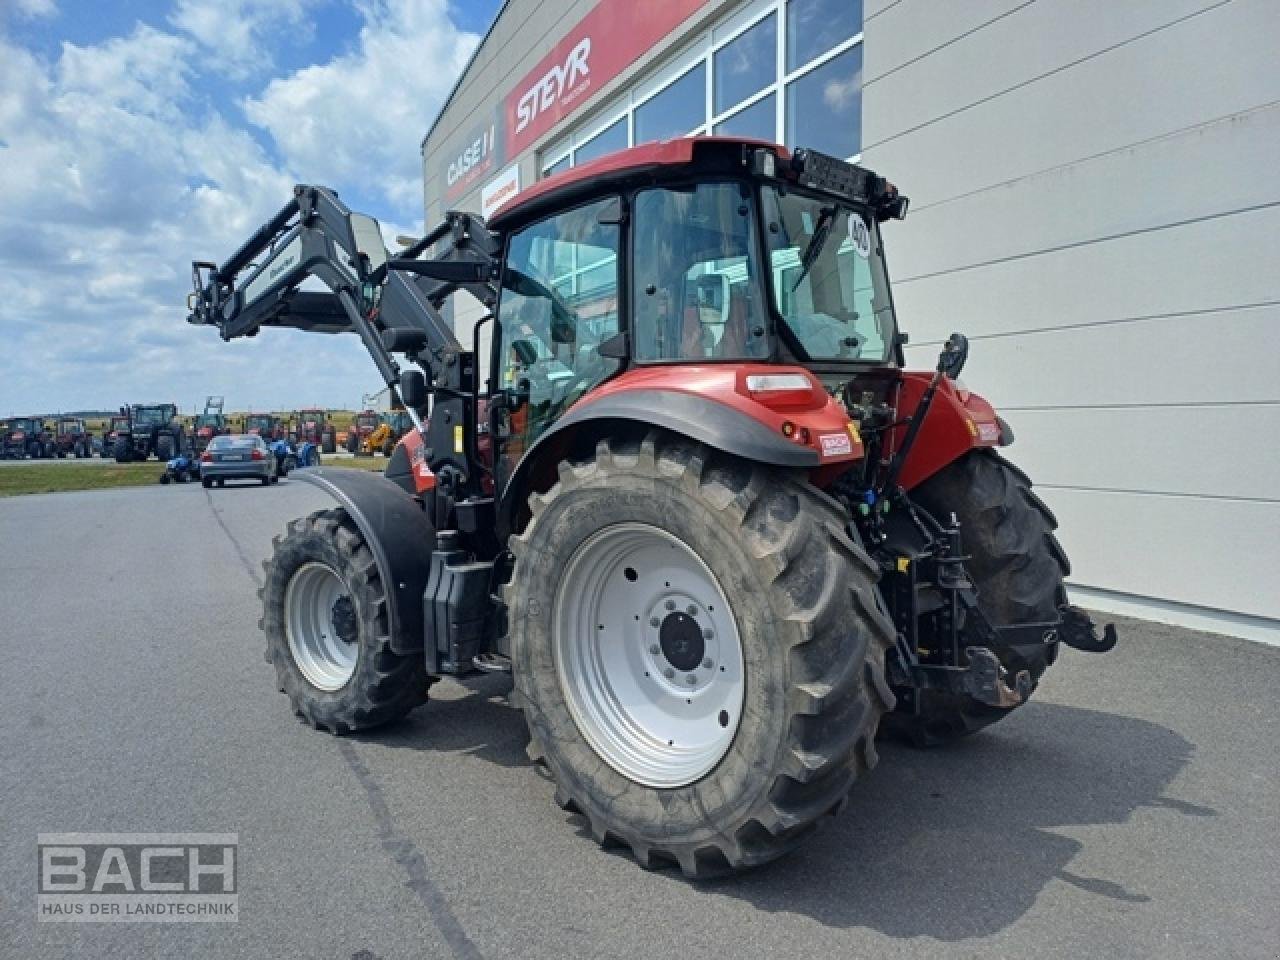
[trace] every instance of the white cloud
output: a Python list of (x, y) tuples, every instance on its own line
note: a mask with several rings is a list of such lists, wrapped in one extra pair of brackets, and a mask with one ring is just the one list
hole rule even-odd
[[(352, 404), (379, 384), (376, 372), (354, 337), (323, 337), (290, 331), (269, 331), (260, 337), (222, 345), (213, 329), (185, 325), (191, 259), (222, 259), (284, 203), (296, 181), (329, 183), (348, 196), (383, 197), (393, 203), (383, 225), (386, 235), (421, 229), (420, 138), (478, 38), (452, 27), (443, 0), (387, 0), (357, 7), (367, 21), (348, 53), (271, 81), (245, 105), (250, 116), (279, 146), (274, 157), (238, 118), (220, 112), (202, 91), (211, 30), (253, 52), (225, 68), (251, 70), (271, 60), (272, 29), (299, 24), (314, 0), (179, 0), (167, 30), (139, 23), (126, 35), (87, 45), (66, 43), (48, 60), (16, 45), (0, 27), (0, 343), (6, 362), (0, 381), (0, 416), (171, 398), (188, 409), (207, 393), (223, 393), (236, 408)], [(48, 3), (23, 0), (23, 10), (52, 12)], [(236, 15), (215, 25), (210, 12), (230, 10)]]
[(354, 50), (325, 64), (312, 66), (271, 82), (259, 97), (247, 99), (245, 109), (250, 121), (269, 132), (288, 164), (316, 182), (357, 184), (365, 193), (380, 193), (397, 208), (413, 214), (422, 206), (420, 140), (480, 38), (457, 29), (449, 17), (445, 0), (377, 0), (361, 7), (367, 19)]
[(49, 18), (57, 13), (57, 6), (54, 0), (6, 0), (0, 8), (0, 13), (5, 12), (3, 7), (9, 7), (17, 16), (29, 19)]
[(321, 0), (179, 0), (168, 20), (171, 24), (188, 34), (211, 54), (205, 60), (212, 68), (239, 79), (269, 71), (273, 64), (270, 42), (289, 35), (295, 40), (307, 38), (311, 32), (309, 13)]

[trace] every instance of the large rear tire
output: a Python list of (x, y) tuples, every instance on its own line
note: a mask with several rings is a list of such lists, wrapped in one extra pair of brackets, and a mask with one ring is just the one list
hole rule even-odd
[(278, 683), (290, 700), (295, 712), (312, 726), (338, 734), (375, 727), (398, 719), (425, 701), (428, 683), (422, 654), (398, 655), (391, 651), (387, 617), (387, 595), (372, 554), (356, 526), (343, 509), (331, 509), (291, 522), (285, 537), (275, 537), (273, 557), (264, 564), (263, 617), (260, 623), (266, 638), (266, 659), (275, 666)]
[(876, 566), (847, 532), (841, 507), (794, 474), (756, 465), (667, 434), (652, 433), (642, 441), (603, 440), (590, 460), (559, 465), (559, 481), (544, 495), (531, 496), (532, 520), (509, 544), (517, 560), (506, 592), (516, 700), (531, 730), (530, 756), (545, 763), (557, 784), (556, 802), (585, 816), (596, 842), (620, 841), (646, 866), (675, 861), (687, 876), (700, 877), (765, 863), (790, 851), (841, 808), (856, 778), (876, 763), (874, 739), (880, 715), (894, 703), (882, 669), (893, 628), (876, 603)]
[[(978, 607), (995, 626), (1056, 620), (1058, 607), (1067, 601), (1062, 579), (1070, 573), (1069, 561), (1053, 533), (1057, 525), (1055, 516), (1033, 491), (1027, 475), (992, 450), (976, 450), (954, 462), (910, 492), (913, 500), (941, 522), (954, 513), (959, 521), (968, 574), (978, 590)], [(972, 698), (933, 691), (920, 691), (917, 706), (908, 695), (900, 698), (898, 710), (886, 720), (885, 728), (924, 746), (944, 744), (1005, 718), (1012, 711), (980, 703)], [(1013, 675), (1026, 670), (1035, 686), (1056, 657), (1058, 644), (1046, 644), (1030, 658), (998, 650), (1003, 666)]]

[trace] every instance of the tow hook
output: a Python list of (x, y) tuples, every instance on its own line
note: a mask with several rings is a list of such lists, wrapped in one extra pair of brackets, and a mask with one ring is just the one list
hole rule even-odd
[(1096, 625), (1088, 614), (1073, 606), (1065, 605), (1059, 608), (1061, 623), (1059, 630), (1059, 640), (1071, 647), (1085, 652), (1104, 653), (1113, 649), (1117, 641), (1117, 634), (1114, 624), (1106, 624), (1100, 638), (1097, 634)]
[(993, 651), (984, 647), (971, 647), (966, 649), (969, 664), (963, 675), (963, 684), (970, 695), (979, 702), (1000, 708), (1010, 709), (1021, 704), (1030, 696), (1032, 686), (1029, 671), (1023, 670), (1014, 675), (1012, 688), (1005, 682), (1009, 675)]

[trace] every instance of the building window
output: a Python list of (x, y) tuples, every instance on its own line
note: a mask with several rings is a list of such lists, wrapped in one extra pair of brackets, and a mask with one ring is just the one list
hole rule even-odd
[(695, 68), (687, 72), (634, 110), (635, 127), (634, 144), (684, 135), (706, 123), (706, 76), (704, 63), (699, 63)]
[(787, 0), (787, 70), (791, 73), (862, 31), (862, 0)]
[(561, 138), (541, 154), (543, 176), (635, 144), (710, 131), (718, 135), (749, 137), (812, 148), (839, 157), (855, 159), (861, 150), (861, 108), (863, 0), (750, 0), (710, 30), (690, 40), (683, 53), (668, 60), (661, 69), (672, 79), (651, 92), (654, 80), (631, 88), (593, 115), (596, 119)]
[(713, 57), (713, 113), (722, 114), (776, 81), (776, 15), (770, 14), (716, 51)]
[(860, 153), (862, 50), (860, 46), (850, 49), (789, 83), (786, 92), (786, 141), (789, 145), (809, 147), (833, 156), (849, 157)]

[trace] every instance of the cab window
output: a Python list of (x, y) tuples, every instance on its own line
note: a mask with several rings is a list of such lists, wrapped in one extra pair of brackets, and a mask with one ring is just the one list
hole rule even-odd
[(633, 260), (633, 354), (638, 361), (741, 359), (768, 357), (769, 346), (755, 233), (754, 197), (746, 185), (726, 182), (639, 191), (634, 206), (635, 235), (644, 241), (636, 244)]

